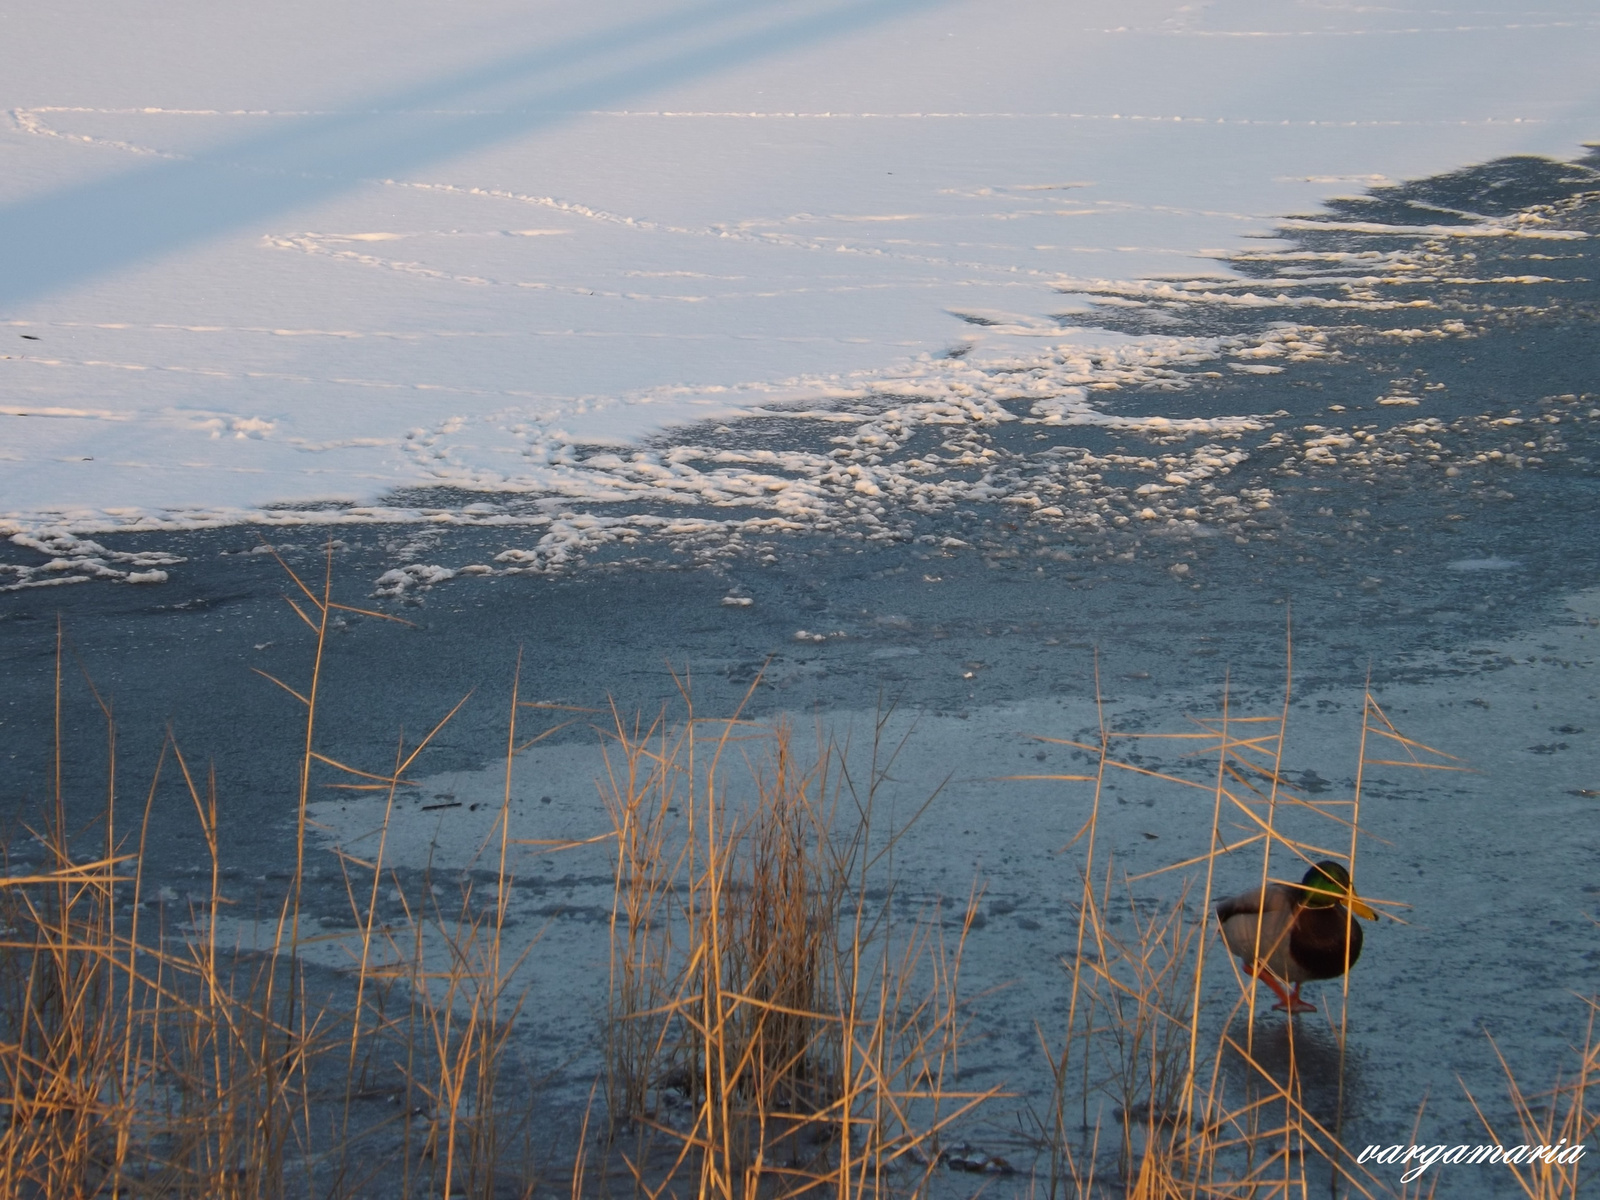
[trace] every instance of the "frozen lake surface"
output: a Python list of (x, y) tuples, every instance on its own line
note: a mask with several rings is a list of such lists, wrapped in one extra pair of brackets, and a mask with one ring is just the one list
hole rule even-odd
[[(426, 760), (428, 788), (462, 796), (492, 791), (514, 656), (543, 700), (653, 712), (678, 694), (668, 663), (693, 670), (702, 711), (730, 711), (759, 675), (750, 711), (861, 729), (881, 697), (918, 723), (906, 794), (957, 779), (908, 858), (919, 894), (962, 893), (979, 874), (996, 902), (973, 956), (982, 982), (1018, 982), (985, 1012), (973, 1068), (1039, 1099), (1028, 1022), (1053, 1003), (1069, 903), (1056, 849), (1076, 829), (1076, 801), (993, 781), (1036, 762), (1028, 735), (1074, 736), (1091, 724), (1095, 661), (1120, 728), (1166, 731), (1215, 708), (1225, 677), (1240, 707), (1278, 711), (1288, 619), (1295, 637), (1293, 777), (1345, 790), (1364, 683), (1422, 740), (1468, 759), (1477, 775), (1375, 779), (1361, 890), (1414, 903), (1413, 926), (1377, 929), (1353, 978), (1348, 1130), (1375, 1139), (1408, 1129), (1425, 1090), (1439, 1141), (1472, 1134), (1455, 1075), (1499, 1096), (1487, 1027), (1535, 1085), (1551, 1079), (1595, 989), (1596, 679), (1600, 264), (1600, 24), (1591, 7), (953, 3), (864, 3), (554, 5), (286, 4), (246, 15), (199, 4), (57, 6), (49, 23), (2, 5), (0, 154), (0, 629), (12, 802), (47, 795), (56, 619), (120, 715), (122, 778), (142, 788), (169, 723), (191, 756), (216, 760), (228, 879), (271, 888), (291, 861), (298, 713), (254, 668), (295, 679), (307, 652), (267, 540), (299, 571), (319, 573), (327, 538), (342, 599), (405, 617), (412, 629), (351, 616), (330, 643), (325, 752), (378, 767), (471, 688), (479, 690)], [(525, 900), (559, 911), (560, 1001), (524, 1031), (530, 1061), (551, 1038), (584, 1060), (585, 885), (539, 882)], [(593, 734), (574, 729), (525, 764), (532, 837), (585, 831)], [(1130, 785), (1108, 823), (1108, 846), (1141, 869), (1204, 852), (1194, 814)], [(147, 856), (148, 877), (183, 895), (203, 854), (175, 790)], [(68, 691), (69, 787), (86, 814), (100, 801), (98, 710), (82, 689)], [(475, 830), (429, 815), (410, 850), (456, 855)], [(358, 842), (369, 813), (325, 805), (330, 839)], [(344, 898), (331, 873), (312, 889), (332, 927)], [(1316, 1039), (1302, 1048), (1325, 1091), (1334, 1062)]]
[[(1600, 19), (1580, 0), (1525, 6), (1404, 6), (806, 0), (802, 3), (384, 5), (289, 3), (246, 15), (205, 6), (70, 5), (45, 22), (20, 9), (0, 54), (1, 155), (1, 451), (7, 464), (0, 516), (14, 530), (178, 527), (244, 519), (292, 521), (339, 503), (354, 521), (486, 516), (444, 486), (589, 504), (698, 494), (727, 503), (770, 490), (772, 471), (693, 468), (640, 451), (640, 440), (690, 421), (782, 412), (794, 446), (828, 440), (836, 405), (889, 392), (957, 404), (1001, 398), (982, 364), (1007, 363), (1061, 419), (1094, 419), (1102, 406), (1072, 389), (1132, 382), (1217, 349), (1202, 336), (1108, 338), (1090, 303), (1143, 297), (1155, 276), (1240, 278), (1236, 254), (1327, 197), (1523, 152), (1569, 157), (1600, 128)], [(1244, 420), (1252, 398), (1219, 390), (1195, 419)], [(779, 494), (765, 506), (805, 519), (814, 505)], [(1294, 321), (1316, 312), (1300, 301), (1271, 314)]]

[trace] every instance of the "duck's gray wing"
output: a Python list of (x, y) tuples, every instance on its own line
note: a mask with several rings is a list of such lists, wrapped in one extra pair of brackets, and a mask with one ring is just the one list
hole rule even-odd
[(1288, 951), (1289, 935), (1294, 920), (1295, 904), (1293, 895), (1280, 885), (1269, 885), (1264, 889), (1256, 889), (1219, 900), (1216, 904), (1216, 913), (1224, 941), (1230, 951), (1248, 964), (1263, 962), (1280, 978), (1288, 978), (1290, 967)]

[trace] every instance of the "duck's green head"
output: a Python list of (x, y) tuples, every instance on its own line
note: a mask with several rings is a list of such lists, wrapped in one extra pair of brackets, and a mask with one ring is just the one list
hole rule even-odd
[(1303, 877), (1302, 885), (1306, 890), (1305, 906), (1313, 908), (1324, 908), (1345, 902), (1356, 915), (1372, 920), (1377, 920), (1377, 913), (1355, 895), (1350, 874), (1344, 866), (1331, 860), (1324, 860), (1311, 867)]

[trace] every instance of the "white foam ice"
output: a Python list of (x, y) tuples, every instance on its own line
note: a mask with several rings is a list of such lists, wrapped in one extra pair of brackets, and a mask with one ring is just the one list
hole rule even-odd
[(46, 561), (27, 564), (0, 563), (0, 592), (10, 592), (100, 579), (133, 584), (165, 582), (169, 575), (158, 568), (183, 562), (181, 557), (159, 552), (115, 552), (93, 541), (62, 532), (36, 536), (16, 531), (10, 538), (13, 543), (47, 556)]

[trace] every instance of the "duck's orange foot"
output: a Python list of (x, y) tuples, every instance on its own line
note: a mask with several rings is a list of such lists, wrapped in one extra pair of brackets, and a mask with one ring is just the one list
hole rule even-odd
[(1308, 1002), (1304, 1001), (1297, 996), (1290, 996), (1286, 1002), (1281, 1002), (1273, 1006), (1273, 1011), (1288, 1012), (1292, 1014), (1303, 1013), (1313, 1013), (1318, 1011), (1316, 1007)]
[(1291, 991), (1287, 991), (1274, 976), (1263, 968), (1256, 972), (1258, 978), (1265, 982), (1278, 997), (1279, 1003), (1273, 1006), (1273, 1011), (1286, 1012), (1290, 1014), (1316, 1012), (1316, 1007), (1300, 998), (1300, 984), (1296, 983)]

